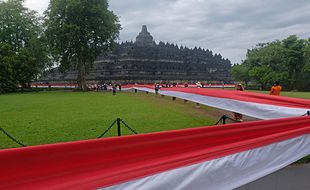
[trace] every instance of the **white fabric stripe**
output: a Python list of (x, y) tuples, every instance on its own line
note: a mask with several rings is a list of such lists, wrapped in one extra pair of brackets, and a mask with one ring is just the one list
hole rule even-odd
[(169, 96), (173, 96), (179, 98), (188, 100), (202, 104), (234, 112), (242, 113), (242, 114), (257, 118), (264, 119), (286, 118), (289, 117), (300, 116), (306, 113), (310, 108), (308, 109), (299, 108), (295, 108), (280, 106), (265, 104), (249, 102), (223, 98), (219, 98), (208, 96), (199, 95), (190, 93), (181, 92), (164, 90), (158, 93)]
[(133, 88), (141, 91), (146, 91), (151, 93), (155, 93), (155, 89), (152, 89), (144, 87), (135, 87)]
[(123, 88), (120, 90), (125, 91), (129, 91), (134, 89), (132, 88)]
[(265, 146), (234, 154), (217, 159), (172, 170), (135, 180), (102, 189), (109, 190), (192, 190), (227, 190), (236, 188), (267, 175), (280, 169), (309, 154), (310, 154), (310, 134), (309, 134)]

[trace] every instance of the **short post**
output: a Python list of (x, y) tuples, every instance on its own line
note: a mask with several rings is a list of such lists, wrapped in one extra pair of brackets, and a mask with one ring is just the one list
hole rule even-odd
[(117, 118), (117, 124), (118, 136), (121, 136), (121, 124), (120, 126), (121, 119), (119, 118)]
[(161, 95), (161, 97), (164, 97), (166, 95)]
[(137, 89), (134, 89), (134, 92), (137, 93)]
[(176, 97), (172, 97), (172, 100), (175, 101), (176, 99)]
[(185, 104), (186, 103), (189, 101), (185, 99), (183, 100)]
[(226, 123), (227, 116), (225, 115), (224, 114), (222, 118), (223, 124), (227, 124)]
[(146, 95), (147, 94), (150, 92), (146, 91)]

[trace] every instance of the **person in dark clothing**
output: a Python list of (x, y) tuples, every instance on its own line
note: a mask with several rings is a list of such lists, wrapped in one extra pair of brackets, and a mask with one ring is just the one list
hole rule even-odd
[(116, 95), (116, 87), (117, 89), (116, 85), (112, 85), (112, 89), (113, 95)]
[(155, 92), (157, 95), (160, 88), (159, 84), (155, 84)]
[[(242, 122), (243, 120), (242, 119), (243, 115), (239, 113), (235, 112), (234, 111), (234, 116), (235, 120)], [(236, 90), (240, 91), (244, 91), (244, 89), (242, 85), (241, 84), (237, 84), (239, 85), (236, 85)]]
[(103, 90), (106, 91), (108, 90), (107, 85), (105, 82), (103, 85)]

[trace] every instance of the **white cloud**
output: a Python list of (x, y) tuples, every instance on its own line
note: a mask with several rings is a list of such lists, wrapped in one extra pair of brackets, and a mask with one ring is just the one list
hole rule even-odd
[[(293, 1), (289, 0), (262, 0), (258, 1), (246, 0), (127, 0), (109, 0), (110, 9), (114, 11), (120, 18), (123, 29), (120, 36), (120, 41), (134, 40), (140, 30), (142, 25), (146, 24), (154, 38), (157, 40), (172, 42), (190, 47), (199, 46), (209, 49), (216, 53), (221, 53), (223, 57), (228, 58), (234, 63), (239, 62), (244, 59), (247, 49), (254, 47), (258, 42), (266, 42), (277, 39), (282, 39), (290, 35), (295, 34), (303, 38), (308, 38), (310, 34), (310, 7), (310, 0), (304, 0)], [(26, 4), (29, 8), (37, 10), (41, 13), (47, 8), (49, 0), (26, 0)]]

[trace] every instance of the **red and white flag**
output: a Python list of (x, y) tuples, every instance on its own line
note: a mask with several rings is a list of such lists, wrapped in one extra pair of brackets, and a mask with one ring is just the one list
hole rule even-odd
[(13, 149), (0, 150), (0, 189), (112, 189), (138, 190), (177, 189), (195, 190), (216, 189), (232, 189), (238, 187), (278, 170), (305, 156), (310, 154), (310, 117), (301, 117), (259, 121), (188, 129), (110, 138), (48, 145), (37, 146)]
[[(163, 95), (175, 97), (195, 102), (217, 108), (239, 113), (253, 117), (261, 119), (268, 119), (283, 118), (300, 116), (306, 114), (310, 109), (310, 100), (306, 99), (295, 98), (279, 96), (275, 96), (259, 93), (249, 92), (245, 91), (229, 90), (214, 89), (198, 88), (161, 88), (159, 93)], [(152, 86), (148, 85), (134, 85), (131, 87), (142, 91), (155, 92)]]

